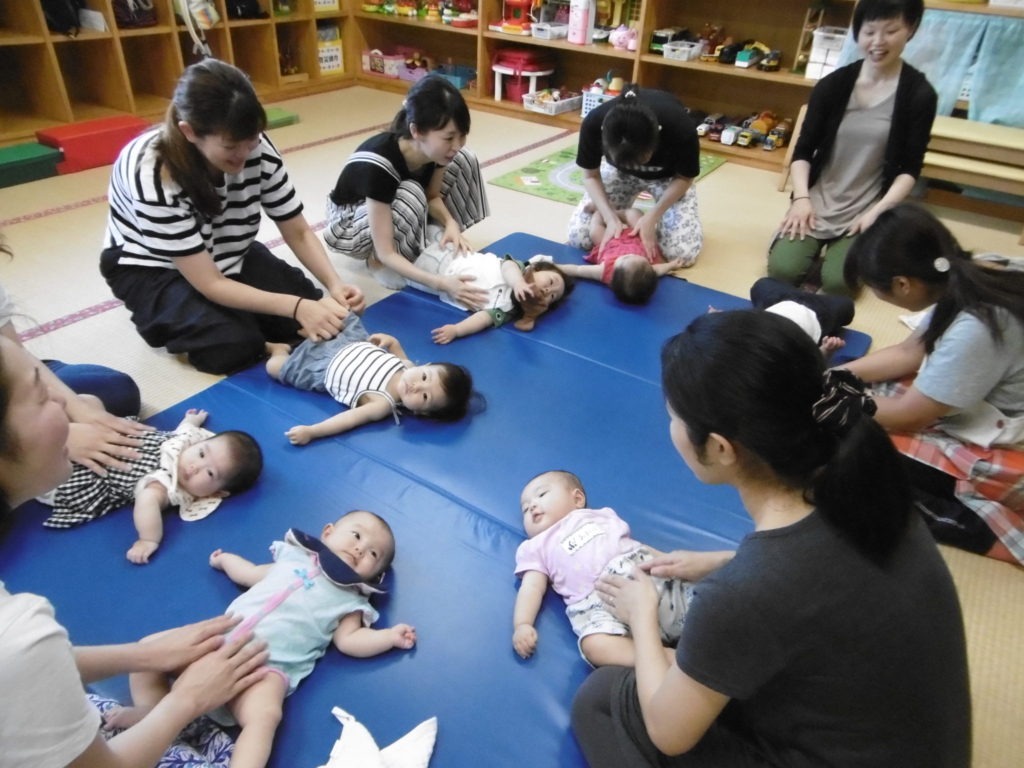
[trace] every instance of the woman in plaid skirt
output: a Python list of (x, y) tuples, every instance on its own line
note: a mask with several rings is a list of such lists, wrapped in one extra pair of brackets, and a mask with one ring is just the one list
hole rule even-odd
[(916, 332), (903, 342), (844, 366), (867, 382), (883, 382), (873, 387), (878, 408), (876, 419), (886, 428), (907, 462), (915, 489), (915, 502), (939, 541), (1015, 563), (1024, 563), (1024, 272), (995, 266), (991, 260), (976, 260), (930, 212), (911, 204), (902, 204), (880, 215), (851, 249), (844, 274), (849, 285), (866, 284), (879, 298), (908, 310), (919, 311), (935, 305)]

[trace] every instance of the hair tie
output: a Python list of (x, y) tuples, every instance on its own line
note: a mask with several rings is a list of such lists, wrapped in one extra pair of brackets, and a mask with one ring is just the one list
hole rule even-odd
[(933, 266), (936, 271), (940, 273), (945, 273), (949, 271), (951, 267), (950, 261), (946, 257), (940, 256), (933, 261)]
[(839, 368), (826, 371), (823, 380), (823, 395), (812, 407), (812, 414), (816, 422), (824, 429), (840, 437), (846, 434), (862, 415), (873, 416), (877, 409), (876, 403), (866, 392), (866, 384), (848, 369)]

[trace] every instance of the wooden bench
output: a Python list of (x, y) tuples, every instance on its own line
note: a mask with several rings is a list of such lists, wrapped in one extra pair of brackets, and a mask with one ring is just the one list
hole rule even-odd
[[(937, 116), (934, 123), (921, 175), (928, 178), (1016, 195), (1024, 197), (1024, 129), (942, 116)], [(806, 105), (801, 108), (792, 142), (788, 148), (778, 188), (782, 192), (788, 182), (792, 152), (803, 121)], [(1019, 243), (1024, 244), (1023, 230)]]
[[(935, 118), (922, 172), (925, 177), (1024, 197), (1024, 129), (940, 116)], [(1024, 244), (1023, 230), (1019, 243)]]

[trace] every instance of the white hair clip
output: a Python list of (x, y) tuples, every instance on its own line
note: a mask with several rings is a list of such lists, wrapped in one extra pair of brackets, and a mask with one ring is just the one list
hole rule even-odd
[(932, 262), (935, 270), (940, 273), (945, 273), (949, 271), (951, 267), (950, 261), (945, 257), (939, 256)]

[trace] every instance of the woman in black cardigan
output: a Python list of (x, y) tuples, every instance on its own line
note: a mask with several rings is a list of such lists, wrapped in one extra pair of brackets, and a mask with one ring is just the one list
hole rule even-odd
[(861, 0), (855, 8), (852, 25), (853, 36), (865, 58), (825, 76), (813, 89), (791, 166), (792, 200), (769, 254), (768, 273), (773, 277), (795, 285), (801, 284), (824, 249), (820, 285), (828, 293), (846, 293), (843, 270), (846, 253), (855, 236), (869, 226), (880, 213), (906, 198), (919, 175), (936, 110), (937, 96), (923, 74), (902, 60), (902, 52), (919, 25), (923, 12), (923, 0)]

